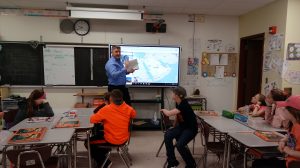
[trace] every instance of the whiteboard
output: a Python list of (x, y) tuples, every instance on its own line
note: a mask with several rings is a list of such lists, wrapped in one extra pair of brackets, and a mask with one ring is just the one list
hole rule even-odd
[(46, 47), (44, 48), (43, 49), (44, 69), (45, 86), (46, 85), (75, 85), (75, 69), (74, 52), (74, 48), (72, 47), (66, 47), (68, 48), (60, 47)]

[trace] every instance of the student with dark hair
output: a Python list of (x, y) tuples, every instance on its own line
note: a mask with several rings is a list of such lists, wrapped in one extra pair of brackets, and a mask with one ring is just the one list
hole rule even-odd
[(125, 67), (123, 64), (121, 60), (121, 50), (120, 46), (112, 46), (111, 50), (111, 57), (107, 62), (105, 66), (106, 74), (108, 78), (108, 91), (110, 92), (115, 89), (117, 89), (121, 90), (123, 94), (123, 98), (125, 102), (129, 105), (131, 105), (129, 91), (128, 93), (128, 88), (126, 88), (126, 74), (132, 73), (136, 70), (132, 69), (128, 69), (129, 64), (128, 61), (125, 61)]
[[(121, 91), (114, 89), (110, 94), (110, 104), (103, 107), (97, 113), (93, 114), (90, 118), (90, 123), (97, 123), (101, 122), (104, 126), (104, 130), (102, 135), (94, 138), (92, 137), (90, 142), (91, 148), (91, 152), (92, 158), (96, 161), (98, 166), (102, 165), (104, 161), (106, 155), (109, 151), (109, 149), (97, 148), (97, 144), (108, 144), (119, 145), (123, 144), (128, 140), (129, 136), (129, 127), (130, 119), (135, 117), (136, 113), (134, 109), (123, 101), (123, 95)], [(110, 167), (112, 163), (109, 159), (103, 167)]]
[(185, 98), (186, 96), (186, 91), (183, 87), (177, 86), (173, 91), (173, 99), (176, 103), (176, 108), (171, 110), (161, 109), (162, 113), (167, 116), (176, 116), (178, 124), (173, 128), (167, 130), (164, 137), (167, 154), (168, 168), (177, 167), (179, 164), (175, 156), (173, 140), (176, 139), (176, 143), (175, 146), (185, 162), (187, 168), (192, 168), (196, 167), (196, 163), (190, 151), (186, 146), (191, 140), (193, 140), (197, 133), (198, 128), (195, 114), (188, 102)]
[(25, 102), (19, 105), (19, 110), (16, 116), (14, 121), (14, 125), (17, 124), (26, 118), (37, 117), (50, 117), (54, 116), (53, 110), (52, 109), (50, 105), (46, 100), (46, 98), (45, 94), (43, 90), (34, 90), (26, 100)]
[(266, 101), (267, 107), (265, 111), (265, 120), (269, 123), (274, 127), (279, 128), (283, 127), (284, 128), (288, 128), (288, 121), (285, 121), (281, 116), (282, 113), (284, 113), (283, 108), (277, 107), (276, 102), (280, 101), (284, 101), (287, 99), (287, 95), (282, 90), (278, 89), (272, 89), (268, 95), (267, 94)]
[(292, 124), (291, 130), (289, 130), (289, 132), (286, 136), (286, 137), (280, 140), (278, 148), (280, 152), (284, 153), (286, 156), (285, 160), (279, 160), (275, 158), (270, 159), (256, 160), (253, 163), (252, 167), (255, 168), (292, 168), (291, 164), (292, 165), (296, 162), (300, 163), (300, 95), (296, 95), (298, 96), (293, 96), (289, 97), (286, 101), (276, 102), (277, 106), (283, 108), (284, 112), (282, 117), (286, 120), (290, 121)]

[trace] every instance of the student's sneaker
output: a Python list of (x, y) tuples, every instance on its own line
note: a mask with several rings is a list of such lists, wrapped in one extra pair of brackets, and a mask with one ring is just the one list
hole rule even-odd
[(168, 164), (167, 168), (176, 168), (179, 164), (180, 163), (176, 160), (174, 163), (170, 164)]
[(104, 166), (104, 168), (110, 168), (112, 166), (112, 162), (109, 160), (108, 159)]

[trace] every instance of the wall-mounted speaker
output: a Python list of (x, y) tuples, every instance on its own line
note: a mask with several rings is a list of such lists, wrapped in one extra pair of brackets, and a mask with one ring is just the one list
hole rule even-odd
[(146, 23), (146, 32), (155, 32), (162, 33), (166, 33), (166, 29), (167, 25), (165, 24), (150, 23)]

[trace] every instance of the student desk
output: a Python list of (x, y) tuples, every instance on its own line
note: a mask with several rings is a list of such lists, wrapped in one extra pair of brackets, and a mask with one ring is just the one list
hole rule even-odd
[[(240, 133), (242, 132), (230, 133), (228, 134), (231, 140), (241, 144), (245, 146), (244, 157), (244, 167), (246, 168), (247, 166), (247, 161), (246, 154), (248, 149), (251, 148), (255, 148), (270, 147), (274, 147), (278, 146), (278, 142), (268, 142), (263, 140), (254, 134), (254, 131), (250, 132), (246, 132)], [(228, 142), (227, 157), (226, 161), (227, 160), (226, 166), (227, 168), (229, 167), (231, 148), (231, 144), (229, 140)]]
[(260, 117), (250, 117), (248, 120), (248, 124), (245, 125), (255, 130), (266, 131), (283, 132), (287, 132), (287, 130), (280, 128), (275, 128), (270, 125), (267, 121)]
[[(6, 139), (5, 143), (2, 145), (4, 145), (2, 157), (2, 164), (4, 168), (6, 167), (6, 149), (9, 147), (23, 146), (38, 145), (53, 145), (57, 146), (59, 145), (63, 145), (67, 146), (68, 156), (68, 167), (71, 167), (72, 146), (72, 138), (75, 131), (75, 129), (71, 128), (63, 128), (59, 129), (48, 129), (44, 137), (41, 141), (35, 142), (26, 142), (22, 143), (10, 144), (7, 143), (9, 138), (11, 137), (13, 133), (7, 134), (7, 137), (1, 137)], [(59, 135), (63, 135), (64, 136), (59, 136)]]
[(241, 132), (246, 132), (253, 131), (252, 129), (235, 121), (231, 119), (226, 118), (221, 116), (205, 116), (197, 115), (198, 119), (199, 118), (211, 127), (215, 129), (221, 133), (224, 134), (225, 140), (224, 152), (223, 159), (223, 168), (225, 168), (227, 161), (226, 163), (227, 156), (226, 158), (227, 153), (228, 139), (228, 133)]

